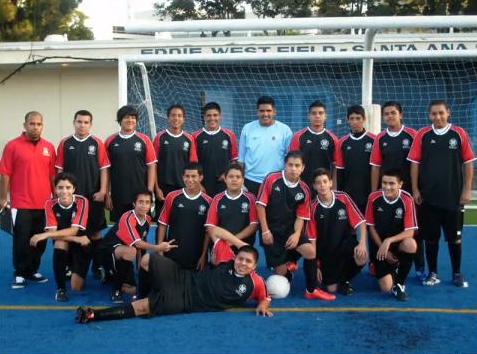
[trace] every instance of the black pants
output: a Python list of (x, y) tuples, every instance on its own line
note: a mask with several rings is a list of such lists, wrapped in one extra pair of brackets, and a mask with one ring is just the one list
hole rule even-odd
[(46, 248), (47, 242), (45, 241), (39, 242), (36, 247), (30, 247), (30, 238), (35, 234), (44, 232), (45, 222), (45, 214), (44, 210), (18, 209), (14, 221), (13, 256), (13, 264), (16, 276), (30, 276), (38, 271), (42, 256)]

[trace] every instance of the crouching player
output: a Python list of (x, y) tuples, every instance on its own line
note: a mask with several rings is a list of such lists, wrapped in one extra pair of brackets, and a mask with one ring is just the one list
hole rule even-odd
[[(179, 265), (171, 259), (154, 253), (147, 254), (142, 258), (139, 282), (141, 295), (147, 294), (145, 298), (133, 302), (127, 305), (99, 310), (81, 307), (77, 309), (76, 316), (77, 322), (82, 323), (105, 320), (122, 319), (140, 316), (148, 316), (195, 312), (220, 311), (234, 307), (243, 306), (249, 298), (256, 300), (258, 304), (256, 311), (257, 315), (269, 317), (273, 315), (269, 308), (270, 302), (263, 279), (255, 273), (258, 260), (258, 253), (256, 249), (249, 245), (242, 246), (235, 257), (233, 252), (226, 242), (220, 241), (220, 247), (213, 247), (213, 257), (216, 261), (217, 267), (201, 272), (181, 269)], [(239, 243), (243, 242), (237, 239)]]
[(91, 257), (90, 252), (90, 241), (86, 234), (86, 228), (88, 216), (88, 200), (82, 196), (74, 194), (76, 187), (76, 179), (71, 173), (60, 173), (55, 178), (54, 182), (56, 198), (48, 200), (45, 205), (46, 221), (45, 232), (33, 236), (30, 241), (31, 246), (36, 247), (39, 242), (49, 239), (54, 240), (53, 265), (55, 279), (57, 286), (55, 300), (61, 302), (68, 301), (68, 297), (66, 291), (66, 268), (68, 261), (68, 253), (71, 253), (71, 268), (72, 272), (71, 283), (72, 290), (79, 291), (83, 288)]
[[(152, 205), (152, 192), (145, 190), (138, 193), (137, 194), (133, 203), (134, 209), (128, 211), (122, 215), (119, 221), (108, 233), (103, 240), (102, 246), (103, 260), (105, 269), (109, 269), (114, 268), (114, 276), (113, 289), (111, 300), (115, 303), (122, 303), (123, 299), (122, 294), (123, 290), (132, 295), (136, 293), (136, 283), (134, 273), (134, 263), (143, 250), (149, 250), (155, 252), (167, 252), (176, 247), (173, 240), (157, 244), (151, 244), (146, 241), (150, 226), (151, 218), (148, 214)], [(110, 260), (113, 263), (111, 268)]]
[[(307, 225), (307, 234), (311, 242), (316, 243), (318, 270), (318, 279), (326, 288), (330, 292), (338, 292), (344, 295), (350, 295), (354, 292), (350, 282), (360, 271), (367, 261), (368, 255), (366, 248), (367, 238), (365, 221), (357, 206), (346, 193), (332, 190), (333, 185), (331, 173), (327, 169), (319, 168), (313, 172), (313, 187), (317, 194), (316, 199), (311, 206), (311, 218)], [(360, 238), (359, 243), (353, 230), (358, 231)]]
[(418, 246), (413, 237), (415, 231), (417, 227), (415, 208), (412, 196), (408, 193), (401, 189), (403, 182), (399, 170), (390, 170), (383, 172), (381, 185), (383, 189), (372, 193), (369, 197), (366, 212), (366, 219), (370, 232), (372, 241), (372, 259), (376, 267), (376, 275), (380, 288), (384, 292), (391, 292), (400, 302), (408, 299), (405, 289), (405, 282), (411, 267), (413, 258)]

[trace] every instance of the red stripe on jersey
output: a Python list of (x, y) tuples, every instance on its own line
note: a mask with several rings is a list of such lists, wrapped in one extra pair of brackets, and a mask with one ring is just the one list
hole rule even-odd
[(224, 198), (225, 194), (225, 192), (221, 192), (221, 193), (215, 196), (210, 204), (210, 208), (209, 208), (206, 221), (206, 225), (209, 226), (219, 226), (219, 220), (218, 205), (220, 201)]
[(311, 207), (311, 217), (306, 226), (306, 234), (309, 240), (316, 240), (318, 237), (318, 228), (316, 218), (315, 216), (317, 207), (319, 206), (319, 202), (316, 198)]
[(250, 275), (251, 278), (254, 286), (254, 288), (250, 298), (255, 300), (258, 302), (269, 299), (265, 283), (262, 277), (258, 275), (254, 270)]
[(55, 168), (63, 170), (64, 168), (64, 142), (73, 136), (71, 135), (67, 137), (66, 137), (60, 141), (60, 142), (57, 149), (57, 156), (55, 164)]
[(385, 130), (378, 134), (378, 135), (375, 139), (373, 145), (373, 146), (370, 157), (370, 164), (376, 166), (381, 166), (383, 162), (381, 147), (379, 143), (382, 138), (387, 134), (386, 130)]
[(169, 193), (168, 194), (165, 199), (165, 201), (158, 220), (161, 224), (168, 226), (169, 224), (171, 214), (172, 210), (172, 206), (175, 199), (183, 193), (182, 189), (174, 191), (173, 191)]
[(258, 218), (256, 208), (256, 201), (255, 197), (252, 193), (248, 192), (244, 192), (244, 194), (249, 201), (249, 207), (250, 205), (249, 214), (249, 222), (250, 224), (254, 223), (258, 223)]
[(330, 136), (333, 140), (335, 149), (334, 148), (333, 159), (333, 163), (337, 164), (336, 163), (338, 156), (338, 148), (339, 140), (337, 136), (335, 134), (328, 130), (325, 131), (330, 135)]
[(150, 139), (147, 135), (137, 132), (135, 133), (137, 137), (141, 139), (144, 143), (146, 147), (146, 152), (145, 161), (146, 165), (149, 165), (153, 163), (157, 162), (156, 155), (154, 149), (154, 147)]
[(282, 172), (273, 172), (266, 176), (266, 177), (259, 190), (257, 199), (256, 203), (259, 204), (266, 206), (268, 205), (269, 199), (270, 196), (272, 191), (271, 189), (274, 183), (278, 180), (282, 178)]
[(77, 209), (76, 214), (73, 220), (72, 221), (72, 226), (78, 226), (80, 229), (85, 230), (87, 225), (89, 211), (89, 207), (88, 200), (82, 196), (78, 195), (75, 195), (75, 201)]
[(303, 219), (308, 220), (310, 219), (310, 213), (311, 201), (310, 192), (309, 188), (306, 183), (300, 180), (299, 184), (305, 195), (305, 199), (304, 202), (299, 205), (296, 212), (296, 216)]
[(189, 157), (189, 162), (198, 162), (198, 160), (196, 144), (195, 138), (190, 134), (184, 131), (183, 133), (186, 138), (189, 139), (190, 144)]
[(111, 163), (110, 165), (109, 157), (108, 157), (105, 145), (99, 138), (95, 136), (91, 136), (92, 139), (97, 143), (98, 147), (98, 158), (99, 168), (102, 169), (110, 167)]
[(105, 143), (105, 147), (107, 151), (109, 147), (109, 146), (114, 139), (119, 135), (119, 133), (115, 133), (111, 135), (106, 139)]
[(215, 266), (234, 260), (235, 256), (235, 255), (229, 244), (226, 241), (222, 240), (218, 240), (214, 243), (212, 251), (212, 264)]
[(403, 132), (406, 132), (408, 134), (414, 139), (417, 134), (417, 131), (414, 129), (410, 128), (406, 126), (404, 126)]
[(369, 195), (367, 204), (366, 208), (365, 217), (367, 225), (374, 225), (375, 223), (374, 209), (374, 205), (375, 201), (383, 195), (382, 189), (377, 191), (373, 192)]
[(308, 128), (305, 128), (301, 130), (294, 134), (291, 140), (289, 148), (289, 151), (297, 151), (301, 150), (300, 141), (301, 136), (306, 132)]
[(407, 158), (410, 161), (415, 163), (419, 163), (421, 161), (422, 155), (422, 142), (424, 135), (432, 131), (432, 127), (428, 125), (428, 127), (421, 128), (417, 133), (414, 139)]
[(212, 203), (212, 198), (204, 192), (201, 192), (201, 195), (209, 205), (210, 206), (211, 201)]
[(404, 212), (404, 228), (405, 230), (410, 229), (416, 229), (418, 228), (417, 219), (417, 215), (413, 198), (409, 193), (403, 190), (401, 190), (400, 197), (402, 199), (404, 206), (405, 211)]
[(167, 131), (163, 130), (159, 132), (158, 132), (155, 138), (154, 137), (153, 145), (154, 149), (157, 159), (159, 159), (160, 155), (160, 139), (162, 135), (166, 133), (166, 132)]
[(58, 224), (58, 222), (53, 209), (56, 204), (58, 203), (58, 198), (53, 198), (55, 199), (50, 199), (46, 201), (44, 209), (45, 209), (45, 214), (46, 222), (45, 229), (57, 228)]
[(334, 191), (335, 199), (340, 201), (345, 205), (348, 216), (348, 222), (353, 229), (356, 229), (361, 223), (365, 221), (363, 216), (356, 205), (352, 199), (347, 193), (339, 191)]
[(229, 138), (231, 143), (230, 152), (230, 157), (229, 157), (231, 161), (239, 159), (238, 158), (238, 145), (236, 136), (231, 130), (224, 128), (222, 128), (222, 130)]
[(118, 229), (117, 233), (117, 237), (126, 245), (130, 246), (136, 241), (141, 239), (141, 237), (136, 230), (137, 220), (133, 211), (131, 210), (122, 215), (120, 220)]
[(338, 140), (338, 143), (336, 147), (336, 157), (335, 164), (336, 168), (340, 169), (344, 169), (345, 167), (344, 155), (342, 149), (342, 145), (343, 145), (345, 141), (349, 139), (349, 133)]
[(469, 137), (467, 133), (463, 128), (456, 126), (452, 125), (451, 130), (455, 131), (459, 136), (461, 140), (461, 155), (464, 163), (467, 163), (475, 160), (475, 156), (471, 146)]

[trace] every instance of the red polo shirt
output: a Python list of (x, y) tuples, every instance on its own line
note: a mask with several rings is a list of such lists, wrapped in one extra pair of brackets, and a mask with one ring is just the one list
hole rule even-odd
[(10, 180), (10, 198), (12, 208), (21, 209), (43, 209), (47, 200), (51, 198), (51, 178), (55, 176), (55, 165), (56, 155), (54, 147), (50, 142), (42, 138), (38, 142), (34, 143), (28, 139), (24, 133), (18, 137), (8, 142), (4, 149), (2, 158), (0, 164), (0, 174), (9, 176)]

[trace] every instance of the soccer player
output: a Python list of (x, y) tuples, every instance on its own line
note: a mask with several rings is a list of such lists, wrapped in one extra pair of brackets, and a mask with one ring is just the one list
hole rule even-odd
[(224, 172), (226, 187), (225, 191), (215, 196), (212, 201), (209, 210), (205, 226), (208, 227), (209, 235), (217, 237), (216, 234), (226, 234), (230, 236), (234, 236), (247, 244), (254, 245), (258, 221), (256, 212), (255, 197), (251, 193), (243, 190), (244, 177), (243, 167), (237, 163), (232, 163)]
[[(351, 295), (353, 291), (351, 282), (368, 260), (367, 243), (367, 237), (365, 220), (355, 204), (346, 193), (332, 190), (333, 185), (332, 176), (329, 170), (322, 168), (317, 168), (313, 174), (313, 186), (317, 194), (311, 208), (311, 219), (307, 224), (307, 229), (306, 233), (312, 244), (316, 244), (316, 250), (319, 279), (329, 292), (338, 292), (344, 295)], [(351, 230), (358, 231), (360, 238), (358, 243), (356, 233)]]
[(147, 297), (123, 306), (98, 310), (90, 308), (79, 307), (76, 312), (76, 319), (78, 323), (129, 318), (141, 316), (152, 316), (194, 312), (221, 311), (226, 309), (245, 305), (248, 299), (257, 300), (256, 314), (267, 317), (273, 316), (270, 310), (271, 299), (267, 296), (265, 284), (262, 278), (255, 273), (258, 261), (258, 253), (256, 249), (248, 245), (241, 247), (235, 257), (230, 248), (225, 245), (213, 249), (216, 254), (213, 258), (220, 260), (217, 267), (200, 273), (184, 270), (172, 260), (164, 256), (153, 254), (146, 254), (141, 261), (142, 280), (150, 285), (148, 290), (146, 286), (142, 287)]
[(193, 134), (197, 149), (198, 162), (202, 165), (204, 172), (203, 184), (208, 195), (212, 197), (225, 190), (224, 173), (229, 164), (238, 159), (238, 148), (236, 136), (231, 130), (220, 127), (222, 118), (221, 113), (221, 108), (217, 102), (208, 102), (203, 109), (203, 114), (205, 125), (202, 129)]
[(318, 289), (317, 269), (315, 248), (303, 233), (305, 219), (310, 220), (310, 193), (306, 183), (300, 180), (300, 176), (304, 169), (303, 155), (298, 151), (290, 151), (285, 158), (285, 167), (283, 171), (269, 174), (261, 186), (257, 200), (257, 213), (260, 224), (261, 243), (265, 252), (267, 266), (273, 268), (275, 273), (286, 277), (291, 280), (291, 271), (287, 265), (291, 262), (296, 261), (298, 255), (304, 256), (304, 269), (306, 281), (305, 298), (310, 299), (317, 299), (329, 301), (335, 300), (335, 296)]
[(58, 173), (65, 172), (73, 174), (76, 178), (76, 184), (75, 193), (87, 198), (89, 206), (88, 224), (86, 230), (87, 235), (90, 237), (92, 245), (93, 263), (93, 271), (98, 274), (100, 261), (98, 258), (98, 246), (101, 240), (101, 236), (100, 231), (106, 227), (104, 208), (104, 203), (107, 192), (108, 184), (108, 169), (110, 165), (106, 150), (102, 141), (91, 134), (93, 119), (91, 112), (84, 110), (80, 110), (75, 113), (73, 121), (74, 129), (74, 134), (63, 139), (60, 143), (57, 150), (57, 158), (55, 166), (57, 169)]
[(310, 104), (308, 112), (309, 126), (294, 134), (290, 144), (289, 151), (294, 151), (298, 150), (302, 152), (305, 162), (305, 168), (301, 177), (311, 189), (313, 186), (313, 172), (318, 168), (324, 168), (330, 171), (333, 171), (337, 152), (336, 148), (338, 140), (335, 135), (325, 128), (326, 120), (326, 106), (321, 101), (315, 101)]
[(343, 191), (350, 195), (352, 199), (357, 205), (360, 211), (364, 214), (366, 208), (366, 204), (371, 188), (371, 182), (370, 178), (371, 174), (370, 157), (375, 137), (374, 135), (366, 131), (364, 124), (366, 119), (364, 107), (357, 105), (348, 108), (347, 113), (347, 119), (351, 132), (340, 139), (337, 148), (338, 152), (336, 158), (336, 168), (335, 173), (337, 173), (338, 190)]
[(111, 210), (111, 220), (116, 221), (127, 211), (133, 208), (134, 199), (138, 192), (146, 189), (154, 192), (156, 168), (156, 158), (153, 145), (149, 138), (145, 135), (136, 131), (138, 116), (137, 110), (132, 106), (123, 106), (117, 112), (117, 121), (120, 126), (120, 132), (112, 135), (107, 139), (105, 145), (111, 165), (110, 170), (110, 188), (111, 194), (106, 196), (106, 207)]
[[(104, 253), (104, 259), (107, 263), (112, 258), (115, 270), (112, 296), (111, 298), (114, 303), (119, 303), (123, 302), (123, 289), (132, 294), (136, 292), (134, 272), (134, 262), (144, 251), (148, 250), (154, 252), (167, 252), (177, 247), (172, 240), (155, 245), (147, 242), (147, 236), (149, 231), (151, 220), (149, 214), (152, 204), (153, 196), (151, 191), (144, 190), (137, 193), (133, 205), (133, 209), (123, 214), (118, 222), (108, 233), (105, 237), (101, 247)], [(109, 265), (105, 264), (105, 268), (110, 269)]]
[(257, 195), (260, 185), (269, 173), (282, 170), (284, 166), (283, 162), (289, 146), (292, 135), (291, 129), (285, 124), (275, 119), (276, 115), (276, 108), (274, 98), (267, 96), (262, 96), (257, 101), (257, 112), (258, 120), (247, 123), (242, 130), (239, 142), (239, 162), (244, 164), (245, 172), (245, 186), (252, 194)]
[(153, 143), (158, 161), (157, 179), (155, 188), (156, 198), (156, 213), (159, 214), (165, 197), (171, 192), (180, 189), (184, 186), (182, 175), (186, 165), (191, 162), (197, 162), (197, 155), (194, 137), (183, 130), (186, 114), (184, 106), (175, 104), (169, 107), (167, 111), (168, 123), (168, 128), (159, 132), (156, 136)]
[(178, 247), (165, 255), (175, 261), (184, 269), (195, 269), (202, 271), (206, 265), (207, 259), (208, 239), (205, 234), (205, 224), (211, 199), (208, 195), (201, 191), (201, 184), (203, 177), (202, 168), (196, 161), (185, 166), (183, 173), (183, 178), (184, 188), (171, 192), (167, 196), (162, 210), (158, 220), (159, 224), (158, 229), (158, 243), (168, 240), (174, 239)]
[(61, 302), (68, 301), (68, 297), (66, 291), (66, 268), (68, 260), (67, 254), (71, 253), (71, 286), (72, 290), (79, 291), (83, 289), (85, 278), (87, 274), (91, 256), (90, 247), (90, 240), (86, 234), (86, 228), (88, 220), (89, 210), (89, 203), (86, 197), (75, 194), (77, 184), (75, 176), (69, 173), (59, 173), (55, 178), (54, 184), (56, 198), (51, 199), (46, 202), (45, 207), (46, 221), (45, 232), (34, 235), (30, 240), (30, 245), (35, 247), (40, 243), (49, 239), (54, 240), (53, 267), (57, 288), (55, 296), (55, 300)]
[(416, 204), (420, 205), (419, 214), (420, 233), (425, 241), (425, 250), (429, 273), (423, 284), (428, 286), (432, 286), (440, 283), (437, 271), (437, 263), (440, 233), (442, 226), (448, 245), (452, 268), (453, 283), (458, 287), (467, 287), (468, 285), (461, 272), (462, 237), (464, 205), (470, 202), (473, 174), (473, 162), (475, 158), (468, 135), (462, 128), (449, 123), (451, 113), (448, 104), (442, 100), (431, 101), (429, 108), (429, 115), (432, 125), (419, 130), (412, 145), (408, 158), (411, 163), (411, 173), (413, 196)]
[(369, 196), (366, 213), (366, 219), (372, 241), (371, 256), (376, 267), (376, 275), (381, 291), (390, 292), (400, 301), (406, 301), (408, 297), (405, 290), (405, 282), (412, 264), (413, 256), (417, 249), (417, 245), (413, 237), (417, 224), (414, 203), (411, 195), (402, 189), (403, 181), (400, 174), (400, 169), (384, 171), (381, 180), (382, 190), (375, 191)]
[(48, 280), (38, 272), (42, 255), (46, 247), (46, 242), (39, 242), (35, 248), (30, 247), (30, 238), (35, 234), (43, 231), (45, 224), (45, 218), (44, 207), (47, 200), (51, 198), (53, 180), (55, 175), (55, 163), (56, 155), (54, 147), (51, 143), (41, 137), (43, 129), (43, 117), (41, 113), (34, 111), (26, 113), (23, 126), (25, 131), (18, 137), (8, 142), (5, 146), (0, 164), (1, 183), (0, 188), (0, 210), (7, 206), (7, 196), (10, 192), (10, 200), (14, 222), (13, 253), (14, 279), (12, 285), (13, 289), (25, 288), (27, 280), (40, 283), (44, 283)]

